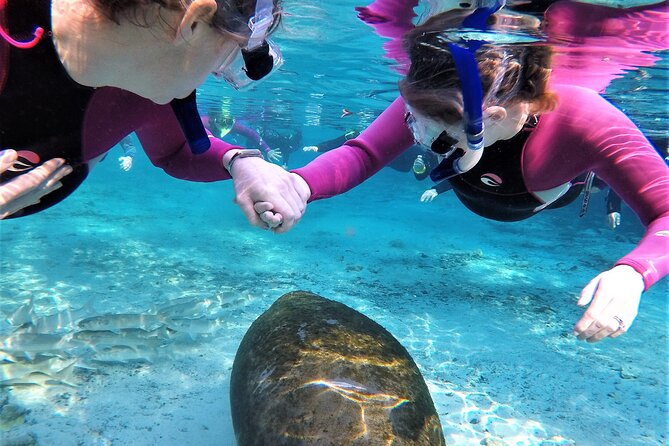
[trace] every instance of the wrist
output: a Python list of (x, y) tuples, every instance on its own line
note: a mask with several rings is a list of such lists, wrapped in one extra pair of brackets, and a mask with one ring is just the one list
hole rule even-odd
[(249, 157), (253, 157), (264, 158), (262, 152), (257, 149), (232, 149), (225, 153), (222, 159), (223, 164), (227, 171), (232, 175), (232, 168), (236, 162), (240, 159)]
[(223, 166), (226, 170), (230, 160), (240, 149), (231, 149), (224, 153), (224, 154), (222, 158), (222, 162)]
[(295, 172), (290, 173), (295, 176), (295, 182), (300, 193), (300, 196), (303, 197), (305, 202), (308, 202), (312, 194), (311, 190), (309, 185), (304, 178)]

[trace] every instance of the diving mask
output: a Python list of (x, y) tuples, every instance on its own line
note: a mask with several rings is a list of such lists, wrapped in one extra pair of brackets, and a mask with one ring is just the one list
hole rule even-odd
[(238, 90), (249, 86), (253, 81), (257, 81), (266, 77), (273, 72), (283, 64), (283, 58), (278, 46), (266, 38), (274, 19), (273, 12), (273, 0), (257, 0), (255, 14), (249, 19), (248, 24), (251, 34), (245, 48), (234, 49), (214, 73), (214, 76), (223, 78), (234, 88)]
[(416, 142), (424, 146), (429, 148), (438, 155), (445, 155), (456, 149), (455, 146), (459, 140), (445, 130), (443, 125), (432, 119), (417, 112), (408, 105), (406, 107), (405, 123), (411, 131)]

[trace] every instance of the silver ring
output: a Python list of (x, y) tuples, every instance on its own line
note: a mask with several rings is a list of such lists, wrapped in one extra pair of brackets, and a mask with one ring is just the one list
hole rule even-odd
[(616, 331), (617, 332), (623, 330), (624, 332), (625, 328), (625, 325), (623, 321), (620, 317), (616, 316), (613, 316), (613, 319), (618, 323), (618, 327)]

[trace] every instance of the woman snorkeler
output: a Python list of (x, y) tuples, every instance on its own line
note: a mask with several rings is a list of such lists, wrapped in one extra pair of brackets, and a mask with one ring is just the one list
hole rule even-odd
[[(432, 179), (448, 178), (458, 198), (472, 211), (484, 217), (501, 221), (516, 221), (528, 218), (547, 208), (564, 205), (577, 197), (571, 181), (589, 173), (595, 174), (608, 184), (633, 209), (647, 229), (637, 247), (587, 284), (580, 294), (578, 305), (589, 306), (573, 329), (579, 339), (594, 342), (626, 333), (637, 315), (641, 294), (669, 272), (667, 238), (669, 231), (669, 168), (635, 124), (623, 113), (593, 90), (569, 85), (550, 84), (551, 52), (549, 46), (533, 44), (482, 44), (477, 49), (457, 43), (463, 27), (472, 28), (472, 16), (484, 27), (497, 21), (499, 14), (479, 9), (473, 13), (469, 10), (453, 10), (434, 16), (407, 34), (404, 41), (411, 63), (407, 75), (400, 83), (401, 98), (397, 99), (361, 134), (341, 147), (320, 156), (306, 166), (293, 171), (307, 182), (309, 190), (300, 190), (312, 201), (340, 194), (361, 183), (416, 141), (440, 154), (442, 160)], [(255, 209), (267, 223), (273, 223), (276, 211), (284, 216), (290, 211), (267, 200), (256, 204)], [(284, 232), (291, 228), (284, 224), (275, 231)], [(290, 220), (299, 221), (300, 214)]]
[[(68, 196), (84, 181), (93, 165), (124, 137), (134, 131), (152, 163), (176, 178), (205, 182), (229, 179), (234, 164), (235, 188), (239, 199), (251, 209), (255, 198), (249, 195), (247, 184), (258, 171), (274, 170), (265, 192), (283, 190), (289, 195), (290, 176), (279, 167), (263, 161), (259, 151), (241, 149), (206, 133), (197, 111), (195, 90), (211, 72), (238, 88), (266, 76), (278, 66), (282, 60), (278, 49), (268, 38), (281, 19), (280, 0), (0, 0), (0, 149), (5, 153), (0, 159), (0, 217), (19, 217), (46, 209)], [(301, 197), (294, 197), (291, 205), (300, 206)]]

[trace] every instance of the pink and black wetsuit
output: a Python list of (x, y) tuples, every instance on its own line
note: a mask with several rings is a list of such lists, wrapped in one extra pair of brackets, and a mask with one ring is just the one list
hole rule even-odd
[[(633, 209), (648, 229), (636, 248), (615, 265), (629, 265), (642, 275), (646, 289), (669, 273), (669, 168), (634, 123), (599, 94), (618, 74), (616, 65), (597, 73), (595, 85), (592, 75), (588, 77), (591, 89), (570, 85), (552, 85), (560, 97), (559, 107), (551, 113), (543, 115), (533, 130), (512, 138), (518, 145), (514, 148), (508, 141), (497, 144), (498, 151), (487, 149), (480, 163), (471, 171), (450, 183), (458, 197), (472, 210), (489, 218), (504, 220), (517, 220), (528, 217), (550, 205), (556, 206), (575, 198), (568, 190), (556, 201), (545, 203), (542, 192), (570, 186), (573, 180), (591, 171), (604, 181)], [(361, 134), (338, 149), (322, 155), (305, 167), (295, 170), (310, 185), (312, 201), (344, 193), (373, 175), (413, 144), (413, 136), (404, 124), (405, 104), (399, 97)], [(617, 39), (615, 49), (621, 47), (633, 56), (625, 60), (626, 65), (652, 65), (656, 59), (642, 51), (667, 48), (666, 12), (668, 1), (648, 7), (647, 15), (642, 8), (623, 10), (559, 1), (545, 14), (549, 18), (548, 29), (559, 40), (572, 31), (582, 40), (598, 34), (610, 35)], [(370, 6), (358, 9), (360, 17), (375, 28), (380, 35), (394, 39), (385, 44), (388, 56), (399, 62), (401, 71), (407, 67), (408, 59), (400, 44), (401, 36), (412, 28), (413, 10), (419, 0), (375, 0)], [(600, 46), (583, 59), (574, 48), (578, 68), (586, 71), (603, 58)], [(502, 146), (506, 146), (513, 161), (499, 163)], [(587, 21), (589, 26), (570, 25), (568, 20)], [(573, 65), (574, 60), (565, 58), (563, 71)]]
[[(576, 86), (553, 86), (560, 99), (558, 108), (550, 113), (544, 114), (518, 151), (516, 165), (488, 163), (483, 159), (474, 173), (451, 183), (456, 193), (469, 208), (492, 219), (515, 220), (526, 218), (541, 210), (543, 201), (538, 197), (542, 192), (569, 185), (574, 178), (591, 171), (608, 184), (636, 213), (648, 230), (636, 249), (615, 263), (629, 265), (643, 275), (646, 289), (669, 272), (669, 168), (635, 124), (623, 113), (594, 91)], [(413, 144), (412, 134), (404, 124), (405, 104), (399, 97), (362, 133), (339, 148), (321, 155), (306, 166), (294, 171), (306, 180), (312, 192), (311, 200), (326, 198), (346, 192), (374, 174)], [(484, 209), (478, 204), (482, 202), (488, 204)]]
[(92, 88), (79, 85), (69, 77), (58, 57), (51, 39), (51, 0), (0, 0), (0, 26), (17, 40), (29, 38), (37, 25), (45, 29), (45, 34), (33, 49), (16, 49), (0, 36), (0, 149), (13, 149), (19, 152), (19, 162), (0, 177), (2, 182), (33, 168), (52, 158), (61, 157), (75, 170), (63, 179), (61, 188), (42, 198), (41, 202), (18, 212), (11, 217), (28, 215), (52, 206), (72, 193), (84, 180), (88, 174), (88, 162), (104, 154), (131, 132), (135, 132), (152, 163), (174, 177), (192, 181), (217, 181), (231, 178), (221, 163), (222, 155), (233, 146), (210, 136), (211, 147), (205, 153), (197, 155), (192, 153), (181, 125), (170, 105), (159, 105), (126, 91), (112, 87)]

